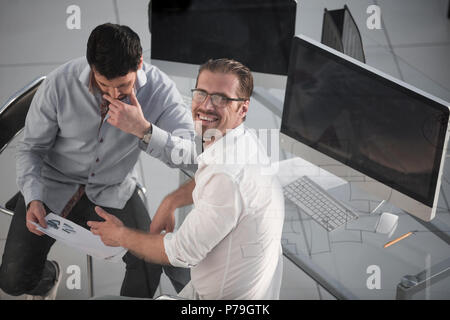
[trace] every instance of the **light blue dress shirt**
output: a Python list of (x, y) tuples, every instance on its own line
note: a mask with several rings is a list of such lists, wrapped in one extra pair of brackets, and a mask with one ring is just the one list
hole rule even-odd
[[(194, 171), (195, 148), (193, 141), (194, 133), (192, 116), (190, 111), (184, 103), (172, 80), (155, 66), (144, 63), (143, 68), (137, 71), (136, 95), (146, 119), (152, 123), (153, 132), (148, 146), (135, 136), (124, 132), (108, 123), (106, 119), (101, 123), (100, 109), (101, 93), (97, 90), (89, 90), (91, 68), (84, 57), (67, 62), (50, 73), (37, 91), (31, 104), (26, 120), (23, 138), (18, 144), (16, 155), (17, 182), (27, 204), (33, 200), (41, 200), (55, 213), (60, 214), (69, 200), (81, 185), (85, 185), (85, 191), (88, 198), (97, 205), (122, 209), (133, 193), (136, 185), (136, 174), (134, 167), (142, 150), (172, 167), (184, 167)], [(124, 101), (129, 103), (128, 96)]]

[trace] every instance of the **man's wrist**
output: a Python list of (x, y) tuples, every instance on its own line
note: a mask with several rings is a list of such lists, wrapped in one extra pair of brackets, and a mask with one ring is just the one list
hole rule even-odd
[(119, 228), (119, 236), (118, 238), (119, 246), (123, 247), (128, 249), (126, 245), (127, 231), (129, 230), (124, 226), (123, 226)]
[(146, 134), (150, 132), (152, 128), (152, 124), (149, 122), (145, 120), (145, 121), (144, 125), (143, 125), (141, 130), (137, 133), (137, 137), (142, 140)]
[(31, 200), (28, 204), (26, 208), (27, 208), (27, 211), (33, 204), (33, 206), (36, 205), (43, 204), (41, 200)]
[(174, 211), (180, 207), (182, 205), (177, 202), (178, 198), (174, 193), (167, 195), (163, 200), (164, 205), (167, 210)]

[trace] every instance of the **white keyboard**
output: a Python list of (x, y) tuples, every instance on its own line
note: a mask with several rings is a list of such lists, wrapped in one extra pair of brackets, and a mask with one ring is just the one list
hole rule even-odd
[(283, 188), (284, 192), (284, 195), (324, 228), (330, 232), (343, 225), (347, 222), (358, 218), (357, 214), (349, 208), (345, 206), (337, 200), (332, 197), (322, 188), (306, 176), (303, 176)]

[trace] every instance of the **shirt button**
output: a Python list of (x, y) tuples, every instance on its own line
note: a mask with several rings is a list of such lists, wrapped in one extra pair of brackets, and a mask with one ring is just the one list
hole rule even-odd
[(99, 142), (102, 143), (103, 142), (103, 138), (101, 138)]
[(99, 158), (97, 158), (96, 160), (97, 164), (99, 162)]
[(91, 173), (91, 177), (94, 177), (95, 175), (95, 173)]

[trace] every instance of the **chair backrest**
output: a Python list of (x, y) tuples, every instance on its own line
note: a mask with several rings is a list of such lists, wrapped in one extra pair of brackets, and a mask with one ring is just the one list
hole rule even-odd
[(5, 149), (8, 144), (17, 134), (21, 132), (25, 124), (26, 116), (33, 98), (40, 84), (47, 78), (44, 76), (34, 80), (13, 96), (0, 108), (0, 153)]

